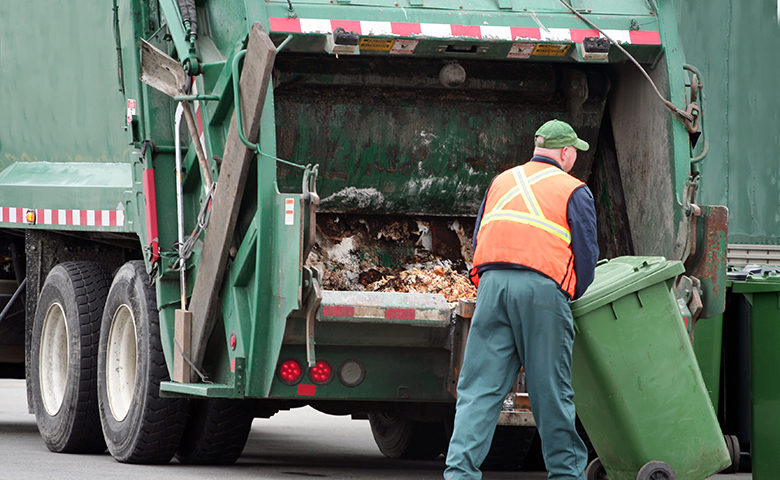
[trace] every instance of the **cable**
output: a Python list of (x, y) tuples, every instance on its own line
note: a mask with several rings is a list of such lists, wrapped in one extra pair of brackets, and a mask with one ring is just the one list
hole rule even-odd
[(658, 97), (668, 109), (689, 122), (694, 122), (696, 117), (680, 109), (670, 101), (665, 98), (660, 92), (655, 84), (646, 71), (634, 57), (600, 28), (581, 14), (564, 0), (558, 0), (579, 18), (601, 34), (621, 51), (641, 72), (650, 84)]

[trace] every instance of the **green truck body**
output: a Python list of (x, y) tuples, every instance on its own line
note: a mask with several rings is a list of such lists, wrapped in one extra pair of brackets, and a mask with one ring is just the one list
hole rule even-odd
[[(177, 246), (175, 114), (178, 99), (191, 103), (208, 170), (217, 185), (212, 202), (191, 135), (181, 134), (183, 231), (194, 232), (211, 206), (209, 225), (194, 246), (185, 273), (186, 298), (196, 289), (211, 230), (224, 214), (234, 219), (227, 246), (232, 247), (208, 296), (214, 306), (207, 324), (192, 324), (206, 330), (202, 357), (193, 360), (208, 378), (182, 382), (158, 378), (162, 395), (172, 398), (245, 399), (255, 416), (308, 403), (327, 412), (375, 416), (380, 414), (442, 424), (451, 415), (466, 314), (456, 315), (440, 295), (320, 291), (318, 273), (305, 264), (314, 236), (316, 214), (455, 219), (473, 219), (489, 182), (497, 173), (530, 157), (534, 129), (550, 117), (568, 121), (593, 148), (581, 155), (573, 173), (589, 183), (597, 203), (601, 256), (658, 255), (687, 261), (688, 303), (704, 317), (722, 312), (725, 280), (725, 208), (696, 206), (704, 137), (695, 70), (684, 65), (674, 8), (662, 1), (573, 1), (573, 7), (609, 35), (645, 68), (657, 87), (682, 113), (671, 112), (659, 99), (652, 86), (616, 45), (597, 41), (600, 33), (555, 0), (469, 0), (456, 5), (438, 0), (193, 1), (194, 16), (188, 17), (174, 0), (119, 0), (99, 5), (53, 5), (38, 1), (0, 6), (0, 237), (4, 251), (7, 299), (26, 278), (26, 302), (15, 319), (5, 365), (25, 368), (28, 379), (45, 366), (34, 354), (36, 313), (47, 276), (57, 263), (94, 261), (113, 271), (128, 261), (142, 259), (154, 286), (160, 343), (169, 376), (174, 379), (176, 310), (182, 308)], [(187, 67), (189, 90), (174, 99), (142, 82), (142, 39)], [(271, 39), (275, 49), (267, 96), (255, 102), (263, 117), (255, 118), (248, 87), (236, 92), (237, 73), (253, 61), (251, 34)], [(229, 150), (247, 147), (253, 157), (237, 182)], [(221, 210), (220, 186), (239, 183), (235, 210)], [(240, 96), (243, 122), (251, 148), (235, 142), (236, 97)], [(289, 359), (303, 369), (302, 377), (288, 382), (280, 370)], [(313, 381), (308, 365), (326, 360), (328, 381)], [(33, 411), (36, 391), (28, 391)]]

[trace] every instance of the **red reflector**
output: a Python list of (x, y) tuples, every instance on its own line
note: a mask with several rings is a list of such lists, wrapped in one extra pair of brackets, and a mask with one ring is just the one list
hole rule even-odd
[(235, 350), (237, 343), (236, 335), (233, 332), (230, 337), (229, 343), (232, 350)]
[(278, 372), (280, 379), (285, 383), (289, 384), (293, 384), (299, 381), (302, 377), (303, 370), (302, 369), (300, 363), (295, 360), (287, 360), (280, 365)]
[(309, 375), (313, 382), (318, 384), (322, 384), (327, 382), (331, 379), (332, 373), (332, 369), (329, 363), (323, 360), (318, 360), (315, 364), (310, 370)]
[(683, 317), (685, 327), (688, 328), (689, 322), (689, 317), (685, 316), (686, 317)]
[(297, 388), (297, 394), (303, 396), (314, 396), (316, 393), (316, 385), (303, 384), (299, 384)]

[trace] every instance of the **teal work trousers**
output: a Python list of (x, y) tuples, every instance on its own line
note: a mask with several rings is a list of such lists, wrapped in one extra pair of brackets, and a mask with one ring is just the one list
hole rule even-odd
[(454, 427), (447, 455), (444, 478), (448, 480), (479, 480), (482, 476), (479, 467), (488, 453), (503, 401), (516, 381), (521, 364), (526, 371), (526, 384), (533, 413), (542, 441), (542, 447), (549, 479), (570, 479), (583, 480), (587, 459), (586, 447), (576, 431), (571, 374), (572, 348), (575, 334), (568, 299), (551, 279), (530, 270), (489, 270), (481, 275), (476, 304), (457, 387), (458, 394)]

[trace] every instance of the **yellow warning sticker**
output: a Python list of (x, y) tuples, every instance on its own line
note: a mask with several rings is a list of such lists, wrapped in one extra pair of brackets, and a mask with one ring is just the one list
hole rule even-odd
[(550, 57), (559, 56), (563, 56), (567, 53), (571, 46), (570, 44), (537, 44), (533, 52), (532, 56), (546, 56)]
[(371, 37), (364, 37), (360, 39), (359, 46), (361, 50), (382, 51), (390, 51), (394, 43), (394, 39), (379, 38)]

